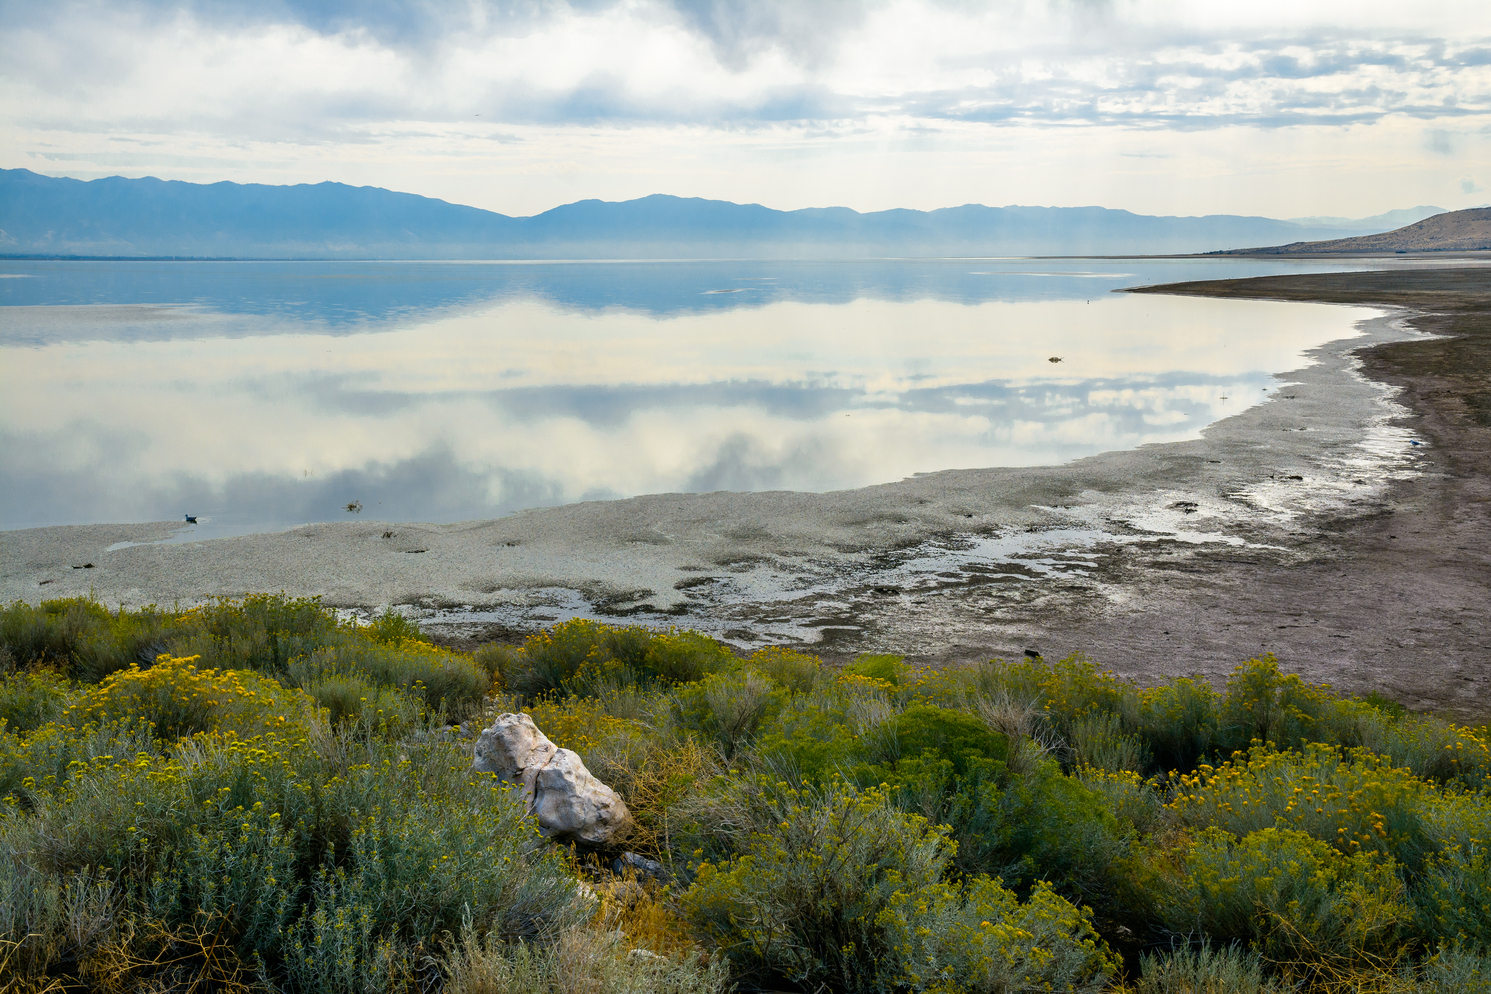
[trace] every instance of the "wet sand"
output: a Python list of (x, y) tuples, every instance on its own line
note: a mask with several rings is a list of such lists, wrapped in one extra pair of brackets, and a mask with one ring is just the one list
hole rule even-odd
[(1282, 276), (1147, 288), (1159, 292), (1368, 304), (1384, 308), (1362, 337), (1323, 345), (1308, 367), (1281, 375), (1272, 399), (1207, 428), (1201, 439), (1105, 454), (1057, 467), (952, 471), (846, 492), (673, 494), (543, 509), (492, 521), (431, 525), (359, 521), (211, 541), (156, 544), (180, 531), (180, 523), (80, 526), (0, 532), (0, 597), (32, 600), (91, 592), (109, 604), (194, 604), (205, 597), (282, 590), (358, 611), (405, 604), (432, 630), (456, 644), (515, 638), (565, 617), (587, 616), (699, 627), (738, 645), (795, 644), (838, 658), (864, 651), (896, 651), (929, 661), (1018, 656), (1029, 647), (1052, 657), (1078, 651), (1144, 683), (1183, 673), (1222, 679), (1239, 661), (1272, 650), (1287, 668), (1351, 693), (1378, 690), (1414, 707), (1481, 721), (1491, 714), (1491, 483), (1491, 269)]

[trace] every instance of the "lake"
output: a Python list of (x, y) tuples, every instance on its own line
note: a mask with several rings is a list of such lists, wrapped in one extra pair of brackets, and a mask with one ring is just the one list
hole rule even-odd
[(0, 528), (200, 518), (190, 537), (237, 534), (354, 517), (441, 522), (495, 517), (525, 508), (658, 492), (849, 489), (940, 469), (1054, 464), (1099, 452), (1194, 437), (1209, 424), (1264, 400), (1307, 349), (1350, 335), (1364, 308), (1112, 293), (1135, 285), (1280, 273), (1381, 268), (1390, 261), (989, 259), (826, 263), (740, 262), (577, 263), (69, 261), (0, 260)]

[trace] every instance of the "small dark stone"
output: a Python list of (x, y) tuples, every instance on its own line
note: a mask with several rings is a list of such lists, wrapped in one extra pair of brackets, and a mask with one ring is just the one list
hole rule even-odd
[(651, 879), (660, 884), (667, 884), (672, 877), (660, 862), (645, 857), (635, 852), (627, 851), (612, 862), (612, 870), (618, 876), (625, 876), (630, 872), (639, 880), (646, 878)]

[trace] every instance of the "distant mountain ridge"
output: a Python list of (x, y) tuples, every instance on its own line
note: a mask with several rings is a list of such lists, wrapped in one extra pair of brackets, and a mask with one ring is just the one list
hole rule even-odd
[(1244, 255), (1299, 255), (1460, 251), (1491, 251), (1491, 206), (1438, 214), (1394, 230), (1361, 236), (1317, 241), (1304, 241), (1259, 248), (1233, 250), (1223, 254)]
[(1289, 218), (1285, 220), (1307, 227), (1322, 227), (1344, 229), (1379, 228), (1383, 230), (1395, 229), (1418, 221), (1436, 214), (1445, 213), (1446, 209), (1438, 207), (1421, 205), (1411, 208), (1393, 210), (1365, 218), (1349, 218), (1334, 216), (1314, 216)]
[[(1229, 215), (1157, 217), (1098, 207), (1071, 208), (967, 205), (930, 211), (900, 209), (866, 213), (840, 207), (778, 211), (760, 205), (658, 195), (622, 202), (582, 200), (529, 217), (515, 217), (411, 194), (330, 182), (284, 186), (224, 182), (209, 184), (114, 177), (89, 181), (44, 176), (24, 169), (0, 170), (0, 254), (265, 258), (463, 259), (842, 258), (1034, 255), (1177, 254), (1214, 251), (1243, 245), (1340, 237), (1340, 225), (1310, 226), (1270, 218)], [(1354, 235), (1382, 230), (1366, 223)]]

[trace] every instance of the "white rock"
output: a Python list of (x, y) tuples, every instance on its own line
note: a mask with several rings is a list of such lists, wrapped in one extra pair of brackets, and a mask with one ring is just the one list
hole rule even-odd
[(501, 714), (478, 738), (474, 751), (473, 768), (493, 773), (523, 788), (525, 802), (546, 835), (560, 842), (576, 841), (601, 846), (621, 836), (633, 823), (624, 802), (607, 786), (595, 778), (574, 751), (559, 748), (542, 733), (527, 714)]

